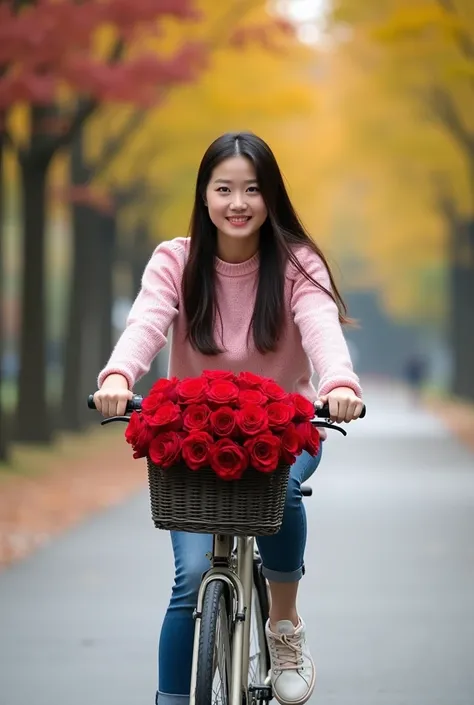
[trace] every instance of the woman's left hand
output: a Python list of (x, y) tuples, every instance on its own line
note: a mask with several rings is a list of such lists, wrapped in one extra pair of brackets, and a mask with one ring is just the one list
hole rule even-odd
[(348, 422), (358, 419), (363, 409), (363, 402), (355, 393), (351, 388), (345, 387), (337, 387), (327, 394), (319, 397), (319, 401), (323, 404), (327, 402), (329, 403), (330, 416), (331, 420), (337, 423)]

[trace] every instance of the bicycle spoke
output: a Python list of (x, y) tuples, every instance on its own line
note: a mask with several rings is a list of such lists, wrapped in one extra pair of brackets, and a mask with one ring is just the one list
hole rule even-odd
[(264, 626), (261, 622), (260, 615), (260, 609), (258, 597), (255, 590), (252, 591), (252, 615), (250, 631), (249, 669), (249, 685), (263, 684), (267, 675), (266, 670), (266, 660), (264, 650), (264, 643), (265, 637), (264, 630)]
[(227, 685), (230, 680), (230, 665), (227, 661), (230, 652), (228, 641), (228, 632), (227, 627), (223, 629), (222, 621), (226, 613), (222, 608), (222, 602), (219, 606), (219, 615), (216, 626), (216, 634), (214, 656), (213, 655), (214, 663), (213, 665), (214, 673), (212, 688), (212, 701), (211, 705), (228, 705), (229, 701), (229, 697), (227, 691)]

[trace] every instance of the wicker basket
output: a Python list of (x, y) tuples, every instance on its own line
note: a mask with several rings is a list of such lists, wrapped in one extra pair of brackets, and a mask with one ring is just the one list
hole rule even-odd
[(226, 481), (219, 478), (210, 467), (194, 472), (182, 464), (165, 470), (155, 465), (148, 458), (148, 472), (152, 518), (156, 528), (199, 533), (259, 536), (276, 534), (280, 528), (282, 521), (289, 475), (290, 466), (282, 466), (272, 473), (263, 473), (249, 467), (240, 480)]

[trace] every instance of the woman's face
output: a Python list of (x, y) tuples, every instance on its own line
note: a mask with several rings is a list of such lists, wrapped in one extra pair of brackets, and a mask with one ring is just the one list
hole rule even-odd
[(259, 188), (254, 167), (250, 160), (241, 156), (235, 156), (222, 161), (214, 170), (206, 190), (206, 201), (210, 217), (220, 234), (233, 240), (249, 238), (257, 233), (267, 217), (267, 210)]

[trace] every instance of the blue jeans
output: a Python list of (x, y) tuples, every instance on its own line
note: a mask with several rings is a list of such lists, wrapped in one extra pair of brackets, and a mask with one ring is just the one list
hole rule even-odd
[[(198, 591), (203, 573), (211, 567), (205, 554), (212, 550), (212, 535), (178, 532), (171, 532), (176, 574), (170, 602), (162, 627), (159, 648), (159, 691), (156, 698), (156, 705), (187, 705), (189, 698), (194, 628), (193, 611), (196, 605)], [(297, 582), (304, 573), (304, 554), (307, 532), (306, 517), (300, 487), (315, 471), (320, 461), (321, 452), (314, 458), (304, 451), (298, 458), (291, 469), (282, 526), (276, 535), (256, 538), (263, 565), (263, 571), (268, 580), (278, 582)]]

